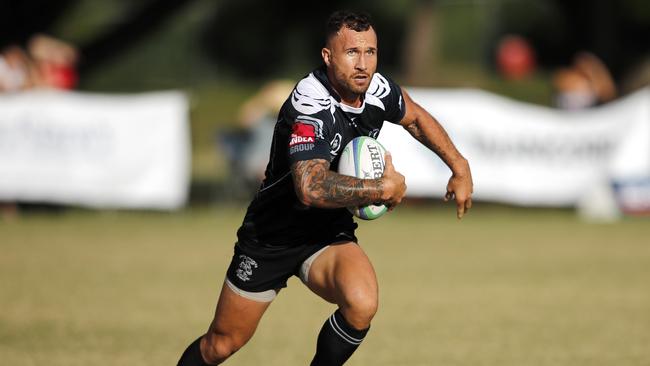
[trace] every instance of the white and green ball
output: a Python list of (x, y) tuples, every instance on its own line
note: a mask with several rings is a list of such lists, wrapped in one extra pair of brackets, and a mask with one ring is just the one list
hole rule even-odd
[[(339, 174), (351, 176), (362, 179), (374, 179), (382, 177), (384, 172), (385, 162), (384, 158), (385, 154), (385, 148), (376, 140), (367, 136), (361, 136), (355, 138), (346, 145), (341, 154), (338, 169)], [(369, 205), (360, 207), (348, 207), (348, 210), (356, 217), (366, 220), (373, 220), (382, 216), (387, 210), (386, 205)]]

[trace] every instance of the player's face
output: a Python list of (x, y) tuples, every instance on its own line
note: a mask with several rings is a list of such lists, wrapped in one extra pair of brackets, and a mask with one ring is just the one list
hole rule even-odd
[(367, 31), (357, 32), (344, 26), (330, 41), (325, 49), (323, 47), (322, 54), (323, 58), (329, 70), (328, 75), (335, 80), (330, 80), (343, 99), (356, 98), (366, 92), (368, 88), (372, 77), (376, 70), (377, 64), (377, 37), (373, 28), (368, 29)]

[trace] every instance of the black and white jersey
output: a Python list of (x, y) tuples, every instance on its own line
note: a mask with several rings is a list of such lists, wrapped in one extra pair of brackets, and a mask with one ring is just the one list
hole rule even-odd
[(398, 123), (406, 113), (400, 87), (390, 79), (378, 73), (374, 74), (361, 106), (356, 108), (341, 103), (337, 93), (332, 89), (326, 74), (326, 68), (322, 65), (299, 82), (281, 108), (275, 128), (269, 161), (261, 187), (249, 206), (243, 223), (238, 232), (239, 245), (266, 247), (273, 250), (307, 244), (317, 244), (323, 238), (342, 232), (354, 232), (356, 225), (347, 209), (326, 209), (304, 206), (296, 196), (289, 165), (298, 161), (313, 159), (324, 159), (330, 162), (330, 169), (336, 171), (338, 166), (339, 154), (349, 141), (358, 136), (377, 137), (384, 121)]

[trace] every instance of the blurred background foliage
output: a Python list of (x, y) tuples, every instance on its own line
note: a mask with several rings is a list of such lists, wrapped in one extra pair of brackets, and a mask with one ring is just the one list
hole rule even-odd
[[(570, 62), (576, 51), (585, 50), (595, 53), (607, 64), (620, 87), (637, 65), (647, 62), (650, 52), (650, 3), (645, 0), (390, 0), (329, 1), (325, 2), (233, 0), (60, 0), (55, 2), (43, 0), (7, 0), (0, 2), (0, 47), (24, 43), (33, 33), (42, 32), (72, 43), (81, 50), (79, 90), (98, 92), (135, 92), (165, 89), (186, 89), (192, 101), (191, 118), (195, 176), (219, 174), (219, 161), (215, 161), (213, 136), (216, 129), (235, 124), (237, 112), (243, 101), (266, 81), (279, 77), (297, 80), (318, 65), (325, 19), (335, 9), (363, 10), (372, 14), (380, 37), (380, 67), (404, 85), (438, 87), (477, 87), (523, 101), (546, 105), (551, 103), (550, 71)], [(506, 80), (496, 72), (495, 53), (499, 39), (506, 34), (518, 34), (528, 39), (535, 53), (536, 72), (520, 80)]]

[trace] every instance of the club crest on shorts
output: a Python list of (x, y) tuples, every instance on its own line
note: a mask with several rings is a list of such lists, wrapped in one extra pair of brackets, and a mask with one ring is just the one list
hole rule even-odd
[(240, 280), (245, 281), (249, 281), (252, 274), (252, 270), (258, 267), (258, 264), (251, 258), (245, 255), (240, 255), (239, 257), (241, 260), (239, 267), (236, 271), (236, 275)]

